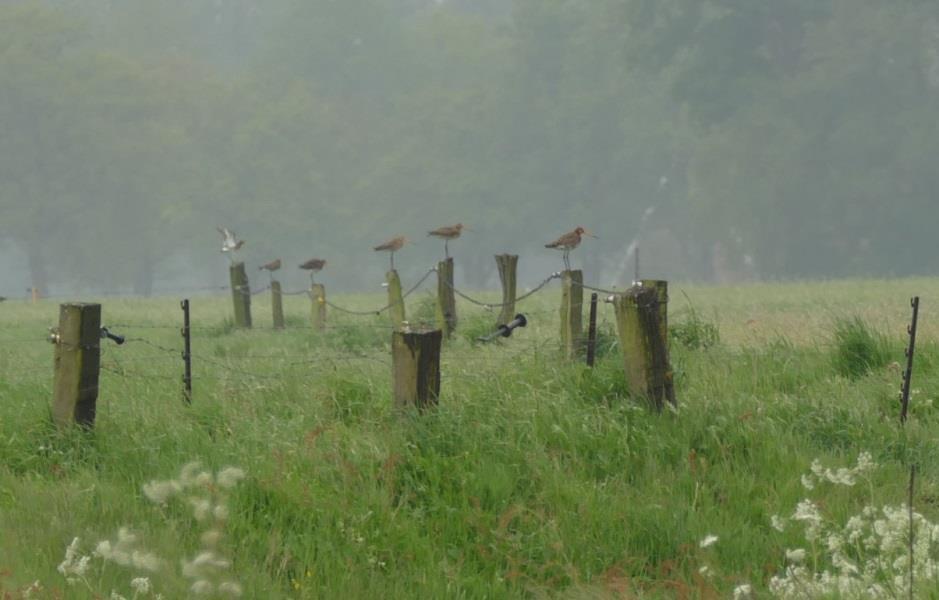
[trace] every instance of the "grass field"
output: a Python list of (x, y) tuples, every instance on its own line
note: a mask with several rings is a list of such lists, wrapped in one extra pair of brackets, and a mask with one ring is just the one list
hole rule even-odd
[[(704, 349), (672, 340), (679, 410), (655, 415), (627, 396), (609, 305), (600, 305), (601, 353), (595, 370), (558, 360), (557, 284), (520, 306), (532, 323), (505, 342), (480, 346), (471, 339), (490, 330), (495, 315), (461, 302), (459, 335), (443, 347), (441, 406), (422, 416), (396, 413), (390, 399), (390, 335), (385, 318), (330, 315), (331, 329), (319, 337), (308, 329), (309, 301), (301, 296), (287, 299), (288, 331), (232, 331), (228, 297), (193, 298), (194, 399), (191, 408), (182, 403), (178, 299), (103, 300), (103, 323), (130, 339), (123, 347), (104, 341), (98, 415), (94, 433), (57, 432), (49, 425), (53, 349), (44, 339), (58, 312), (56, 301), (0, 303), (0, 597), (18, 598), (36, 580), (35, 598), (107, 598), (113, 590), (132, 598), (131, 578), (146, 575), (165, 598), (187, 598), (197, 577), (183, 575), (179, 564), (203, 550), (206, 525), (184, 499), (156, 506), (141, 491), (149, 481), (176, 478), (184, 464), (197, 460), (213, 472), (234, 465), (247, 476), (227, 493), (216, 486), (206, 493), (227, 494), (224, 534), (216, 549), (232, 563), (205, 580), (237, 580), (246, 598), (725, 598), (770, 595), (771, 580), (796, 561), (812, 573), (847, 571), (845, 559), (862, 566), (866, 556), (896, 552), (886, 545), (832, 550), (830, 538), (805, 539), (812, 518), (792, 520), (783, 532), (771, 526), (773, 516), (789, 517), (806, 497), (814, 500), (829, 533), (865, 507), (900, 506), (906, 501), (910, 463), (919, 464), (914, 506), (929, 521), (939, 518), (938, 388), (939, 372), (939, 279), (764, 284), (722, 288), (672, 285), (669, 326), (694, 333), (703, 323), (717, 325), (721, 341)], [(74, 537), (85, 556), (125, 525), (139, 537), (139, 547), (165, 559), (155, 574), (93, 557), (89, 569), (71, 586), (57, 569)], [(854, 378), (840, 374), (835, 324), (855, 316), (885, 336), (877, 361)], [(898, 424), (899, 371), (910, 313), (909, 297), (923, 296), (911, 418), (904, 431)], [(861, 452), (869, 452), (876, 466), (858, 472), (856, 486), (825, 482), (817, 463), (814, 490), (801, 482), (815, 461), (831, 469), (853, 467)], [(915, 583), (918, 598), (939, 594), (939, 577), (924, 566)], [(890, 598), (902, 591), (889, 564), (870, 575)], [(423, 291), (409, 299), (409, 317), (432, 319), (432, 301)], [(383, 303), (379, 296), (335, 297), (331, 300), (356, 309)], [(255, 324), (269, 326), (270, 305), (261, 295), (254, 299)], [(929, 539), (921, 558), (927, 562), (938, 555)]]

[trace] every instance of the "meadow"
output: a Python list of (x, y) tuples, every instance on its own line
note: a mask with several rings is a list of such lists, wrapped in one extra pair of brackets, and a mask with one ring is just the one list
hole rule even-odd
[[(199, 513), (198, 494), (154, 504), (143, 487), (154, 480), (187, 479), (182, 466), (197, 460), (212, 473), (237, 466), (246, 476), (228, 487), (221, 476), (203, 489), (227, 508), (217, 522), (218, 581), (231, 579), (246, 598), (762, 598), (781, 593), (772, 581), (799, 563), (811, 574), (842, 573), (897, 548), (851, 540), (847, 549), (831, 549), (830, 533), (866, 507), (902, 506), (907, 500), (910, 463), (918, 464), (914, 505), (922, 524), (939, 519), (939, 451), (937, 447), (939, 379), (939, 278), (758, 284), (722, 287), (672, 284), (669, 312), (678, 407), (658, 415), (627, 395), (611, 306), (600, 304), (598, 361), (594, 370), (558, 357), (557, 283), (519, 306), (531, 323), (508, 339), (482, 346), (473, 339), (492, 330), (496, 314), (460, 301), (458, 332), (443, 346), (441, 403), (422, 415), (392, 409), (389, 326), (386, 317), (355, 317), (330, 311), (328, 332), (316, 334), (309, 327), (309, 300), (301, 296), (286, 298), (287, 330), (271, 330), (269, 303), (263, 294), (253, 299), (255, 330), (233, 330), (230, 297), (193, 297), (194, 392), (191, 407), (183, 403), (179, 298), (102, 299), (103, 324), (129, 338), (122, 347), (105, 340), (95, 431), (57, 431), (49, 421), (53, 348), (45, 339), (58, 314), (57, 300), (0, 302), (0, 598), (58, 598), (151, 597), (129, 582), (145, 575), (165, 599), (195, 596), (194, 577), (179, 566), (205, 548), (206, 520)], [(141, 550), (164, 559), (155, 572), (95, 556), (72, 584), (59, 569), (74, 538), (83, 556), (124, 527), (132, 531)], [(901, 428), (897, 398), (912, 294), (922, 298), (910, 421)], [(926, 526), (915, 585), (916, 597), (939, 596), (939, 578), (930, 561), (938, 555)], [(890, 555), (863, 584), (870, 596), (902, 594)], [(416, 322), (433, 319), (433, 298), (421, 291), (408, 299), (409, 317)], [(332, 296), (332, 300), (351, 309), (382, 305), (381, 296)], [(797, 506), (810, 497), (822, 518), (797, 516)], [(223, 598), (226, 590), (202, 590)]]

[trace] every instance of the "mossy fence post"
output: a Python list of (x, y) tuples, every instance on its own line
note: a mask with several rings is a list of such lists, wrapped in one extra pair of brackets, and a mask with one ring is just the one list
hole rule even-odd
[(662, 411), (665, 402), (676, 404), (672, 371), (669, 358), (667, 323), (667, 281), (643, 281), (641, 285), (634, 286), (625, 292), (614, 297), (614, 306), (620, 343), (622, 349), (626, 378), (631, 394), (635, 397), (646, 398), (657, 411)]
[(501, 254), (495, 256), (502, 288), (502, 308), (497, 325), (505, 325), (514, 319), (515, 314), (515, 305), (517, 290), (517, 280), (516, 275), (517, 273), (518, 255)]
[(452, 258), (447, 258), (437, 264), (437, 275), (438, 279), (436, 313), (438, 326), (448, 339), (455, 330), (457, 325), (456, 304), (454, 286), (454, 263)]
[(285, 329), (285, 322), (283, 308), (283, 300), (282, 287), (279, 281), (272, 280), (270, 285), (272, 305), (272, 315), (273, 327), (276, 329)]
[(442, 340), (442, 331), (437, 329), (428, 331), (406, 331), (400, 330), (392, 332), (392, 350), (393, 394), (395, 406), (400, 408), (415, 407), (420, 411), (437, 405), (440, 391), (440, 355)]
[(94, 426), (98, 390), (100, 359), (101, 304), (69, 303), (60, 305), (59, 325), (51, 339), (55, 345), (52, 417), (56, 425), (61, 427), (76, 424), (89, 428)]
[(311, 312), (311, 320), (313, 329), (317, 331), (324, 331), (326, 327), (326, 299), (325, 284), (311, 284), (310, 294), (312, 303)]
[(562, 272), (562, 296), (560, 312), (560, 320), (562, 352), (566, 358), (571, 359), (575, 358), (581, 350), (583, 343), (583, 275), (581, 270), (567, 271)]
[(405, 305), (402, 294), (401, 282), (398, 274), (396, 270), (390, 270), (386, 275), (388, 299), (389, 313), (393, 328), (397, 329), (401, 328), (406, 319)]
[(251, 300), (251, 294), (250, 285), (246, 274), (244, 262), (239, 262), (231, 264), (230, 271), (230, 282), (232, 293), (234, 309), (234, 319), (236, 327), (243, 328), (252, 328), (252, 323), (250, 306)]

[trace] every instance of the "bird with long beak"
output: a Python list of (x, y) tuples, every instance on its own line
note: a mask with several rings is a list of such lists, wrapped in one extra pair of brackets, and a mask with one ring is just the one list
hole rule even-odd
[(275, 260), (263, 265), (259, 267), (259, 270), (264, 270), (268, 271), (271, 279), (273, 282), (273, 273), (281, 268), (282, 264), (281, 259), (275, 259)]
[(235, 253), (243, 247), (246, 241), (242, 240), (237, 240), (234, 232), (225, 227), (217, 227), (218, 232), (222, 235), (223, 239), (221, 251), (223, 253), (227, 253), (232, 264), (235, 262)]
[(582, 240), (582, 236), (586, 235), (597, 239), (596, 236), (590, 233), (582, 226), (578, 226), (574, 230), (564, 234), (554, 241), (545, 245), (546, 248), (563, 250), (563, 259), (566, 269), (570, 271), (570, 266), (569, 257), (570, 251), (578, 247)]
[(326, 265), (326, 260), (317, 258), (312, 258), (299, 265), (300, 268), (309, 272), (310, 274), (311, 284), (315, 283), (314, 279), (315, 273), (320, 272)]
[(397, 236), (388, 241), (373, 248), (374, 251), (384, 251), (390, 253), (390, 269), (394, 271), (394, 254), (402, 248), (405, 244), (409, 242), (408, 238), (405, 236)]
[(454, 225), (441, 227), (428, 232), (428, 236), (433, 236), (445, 240), (445, 257), (449, 259), (448, 244), (449, 241), (460, 237), (464, 226), (461, 222)]

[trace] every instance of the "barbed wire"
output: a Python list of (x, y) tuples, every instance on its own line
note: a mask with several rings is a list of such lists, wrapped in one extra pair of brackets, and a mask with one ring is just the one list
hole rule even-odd
[[(380, 309), (364, 311), (354, 310), (344, 308), (326, 300), (326, 305), (334, 309), (347, 314), (359, 316), (368, 316), (379, 315), (397, 305), (400, 301), (396, 300), (389, 303)], [(417, 283), (412, 286), (409, 290), (402, 295), (400, 302), (402, 302), (420, 287), (432, 273), (437, 272), (435, 267), (428, 270)]]

